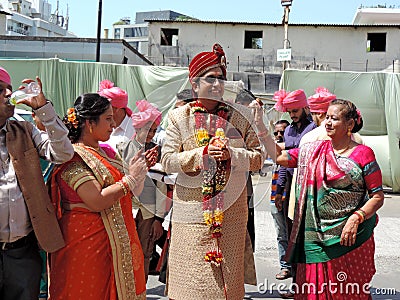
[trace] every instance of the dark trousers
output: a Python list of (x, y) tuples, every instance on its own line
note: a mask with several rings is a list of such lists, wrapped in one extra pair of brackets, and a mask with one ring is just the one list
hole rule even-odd
[(5, 300), (37, 300), (40, 290), (40, 283), (42, 267), (42, 260), (40, 256), (38, 247), (36, 243), (32, 242), (18, 248), (6, 250), (0, 249), (0, 299)]
[(253, 252), (255, 251), (255, 228), (254, 213), (254, 209), (253, 196), (248, 196), (248, 214), (247, 229), (249, 233), (252, 246)]

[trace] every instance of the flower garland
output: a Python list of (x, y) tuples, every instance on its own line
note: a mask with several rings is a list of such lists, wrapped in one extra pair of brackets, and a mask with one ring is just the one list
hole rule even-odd
[(73, 108), (68, 108), (67, 113), (67, 118), (68, 120), (76, 130), (77, 126), (78, 128), (79, 122), (77, 119), (75, 108), (71, 107)]
[[(222, 225), (224, 217), (223, 209), (224, 207), (224, 188), (226, 184), (226, 177), (227, 161), (217, 161), (206, 158), (202, 172), (203, 178), (202, 190), (203, 198), (203, 216), (205, 223), (209, 226), (210, 232), (216, 243), (215, 250), (208, 251), (204, 256), (205, 261), (212, 263), (219, 267), (222, 262), (223, 256), (219, 246), (219, 239), (222, 235)], [(192, 103), (192, 111), (195, 117), (196, 137), (198, 147), (207, 146), (213, 135), (221, 140), (225, 139), (225, 133), (229, 109), (225, 104), (220, 104), (216, 110), (216, 115), (209, 114), (206, 108), (199, 102)], [(206, 121), (207, 113), (210, 119), (209, 126), (209, 130), (207, 130), (207, 123)]]

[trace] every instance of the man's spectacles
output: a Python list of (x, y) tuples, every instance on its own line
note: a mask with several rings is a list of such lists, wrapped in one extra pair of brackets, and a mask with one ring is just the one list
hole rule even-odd
[(221, 75), (219, 76), (214, 76), (210, 75), (212, 76), (202, 77), (201, 77), (205, 82), (209, 84), (214, 84), (217, 79), (219, 83), (224, 83), (225, 79), (225, 77)]
[(274, 133), (274, 136), (277, 136), (279, 134), (284, 135), (284, 131), (274, 131), (273, 135)]

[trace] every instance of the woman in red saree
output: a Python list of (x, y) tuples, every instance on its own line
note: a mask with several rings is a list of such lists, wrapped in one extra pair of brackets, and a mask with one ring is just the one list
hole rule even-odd
[(372, 299), (369, 290), (369, 285), (375, 272), (374, 257), (375, 248), (373, 230), (377, 223), (376, 211), (383, 205), (382, 175), (371, 148), (352, 141), (351, 134), (360, 130), (363, 124), (360, 112), (351, 101), (337, 99), (331, 102), (326, 115), (326, 130), (330, 140), (318, 141), (304, 144), (301, 148), (282, 151), (269, 143), (269, 137), (261, 134), (268, 152), (277, 151), (277, 163), (290, 167), (298, 167), (298, 174), (296, 180), (296, 205), (294, 221), (287, 254), (290, 260), (298, 263), (296, 283), (294, 287), (295, 299)]
[(52, 177), (52, 200), (57, 209), (60, 224), (67, 246), (52, 254), (50, 269), (50, 299), (91, 299), (95, 300), (124, 299), (146, 299), (146, 289), (142, 251), (136, 230), (132, 210), (131, 197), (141, 192), (147, 168), (143, 152), (132, 159), (125, 176), (122, 160), (108, 147), (99, 145), (99, 141), (107, 141), (115, 125), (109, 100), (96, 94), (85, 94), (77, 98), (64, 120), (69, 130), (69, 136), (74, 145), (75, 155), (70, 161), (56, 168)]

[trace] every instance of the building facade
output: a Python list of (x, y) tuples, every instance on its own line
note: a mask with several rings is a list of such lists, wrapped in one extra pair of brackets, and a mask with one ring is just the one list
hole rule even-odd
[(0, 10), (7, 13), (5, 24), (0, 24), (1, 28), (0, 29), (6, 36), (32, 36), (55, 37), (76, 37), (74, 34), (68, 31), (68, 25), (69, 19), (68, 14), (65, 16), (59, 14), (58, 7), (52, 13), (52, 5), (45, 0), (0, 0)]
[[(203, 21), (194, 20), (186, 21), (156, 20), (148, 20), (149, 25), (148, 58), (157, 65), (187, 66), (193, 56), (202, 51), (209, 51), (215, 42), (220, 43), (225, 50), (228, 62), (228, 71), (235, 72), (257, 72), (278, 73), (282, 72), (282, 63), (277, 60), (277, 50), (283, 48), (284, 30), (282, 24)], [(313, 24), (289, 24), (288, 36), (291, 53), (290, 67), (301, 69), (335, 70), (352, 71), (377, 71), (385, 69), (400, 58), (400, 24), (365, 25)], [(166, 44), (162, 39), (169, 32), (170, 39), (175, 42)]]

